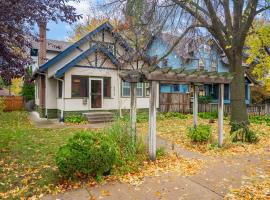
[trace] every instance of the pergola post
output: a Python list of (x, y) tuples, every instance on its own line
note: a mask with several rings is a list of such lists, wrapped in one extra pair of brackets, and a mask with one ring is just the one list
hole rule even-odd
[(193, 97), (194, 95), (193, 102), (193, 123), (194, 127), (197, 127), (198, 123), (198, 91), (199, 93), (198, 88), (198, 86), (196, 85), (194, 85), (194, 91), (193, 95), (194, 93)]
[(136, 139), (136, 106), (137, 108), (136, 103), (136, 83), (132, 82), (130, 83), (131, 85), (131, 104), (130, 108), (131, 108), (130, 112), (130, 116), (131, 130), (132, 131), (130, 133), (134, 142)]
[(219, 91), (218, 108), (218, 143), (219, 147), (221, 147), (223, 143), (223, 121), (224, 105), (224, 84), (219, 84)]
[(151, 160), (154, 161), (156, 158), (156, 107), (157, 89), (157, 81), (153, 81), (151, 82), (150, 83), (150, 90), (149, 109), (149, 155)]

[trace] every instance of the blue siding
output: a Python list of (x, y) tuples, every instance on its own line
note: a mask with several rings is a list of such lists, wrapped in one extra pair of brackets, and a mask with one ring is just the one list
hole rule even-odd
[[(182, 59), (173, 51), (167, 58), (168, 62), (168, 66), (175, 68), (183, 67), (187, 69), (198, 69), (200, 59), (204, 60), (204, 66), (205, 70), (210, 71), (212, 70), (212, 60), (215, 60), (217, 64), (217, 72), (229, 72), (229, 68), (222, 61), (216, 45), (211, 46), (207, 51), (203, 44), (198, 49), (198, 51), (194, 53), (194, 57), (187, 64), (183, 64)], [(164, 55), (170, 48), (166, 42), (159, 38), (155, 38), (149, 48), (148, 54), (151, 58), (155, 56), (160, 57)], [(166, 93), (171, 92), (175, 92), (172, 84), (162, 84), (160, 87), (160, 92)], [(250, 85), (249, 87), (250, 82), (246, 81), (246, 103), (250, 105)], [(223, 99), (225, 104), (230, 104), (230, 92), (229, 85), (227, 89), (228, 91), (227, 98)], [(213, 103), (217, 103), (218, 91), (214, 91), (212, 95), (217, 97), (213, 99)], [(207, 95), (210, 95), (210, 85), (206, 85), (205, 87)], [(178, 89), (180, 90), (176, 92), (187, 92), (183, 89)], [(180, 88), (184, 88), (186, 86), (181, 84)], [(159, 63), (159, 66), (162, 67), (162, 63)], [(187, 88), (188, 92), (188, 85)]]

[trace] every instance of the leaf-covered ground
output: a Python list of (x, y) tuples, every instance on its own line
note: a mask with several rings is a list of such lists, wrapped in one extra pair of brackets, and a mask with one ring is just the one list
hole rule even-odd
[[(25, 199), (29, 197), (38, 198), (42, 197), (45, 193), (53, 193), (62, 192), (69, 189), (79, 188), (86, 184), (89, 186), (98, 184), (94, 179), (75, 181), (71, 182), (62, 180), (55, 164), (55, 154), (59, 147), (67, 142), (72, 135), (81, 128), (76, 126), (65, 128), (50, 129), (46, 128), (37, 128), (31, 124), (28, 118), (28, 113), (24, 112), (12, 112), (10, 113), (1, 113), (0, 116), (0, 199)], [(145, 176), (154, 176), (160, 173), (171, 172), (176, 172), (185, 175), (191, 175), (199, 171), (204, 165), (203, 161), (192, 159), (186, 159), (173, 154), (171, 155), (165, 155), (155, 162), (145, 161), (136, 172), (123, 175), (106, 177), (103, 181), (116, 181), (127, 182), (134, 185), (140, 184)]]
[[(195, 151), (209, 155), (234, 155), (254, 153), (259, 153), (270, 152), (270, 126), (265, 123), (259, 124), (251, 123), (250, 127), (259, 137), (259, 142), (255, 144), (241, 143), (232, 143), (230, 139), (230, 131), (229, 120), (226, 119), (224, 122), (224, 144), (223, 148), (218, 148), (217, 142), (218, 130), (217, 120), (213, 123), (209, 123), (209, 120), (205, 119), (199, 119), (199, 124), (207, 124), (211, 125), (212, 137), (208, 143), (193, 143), (187, 136), (187, 128), (193, 124), (192, 120), (192, 116), (188, 115), (188, 119), (173, 119), (157, 120), (157, 134), (161, 137), (181, 146), (182, 147), (188, 150)], [(138, 126), (139, 132), (147, 134), (148, 130), (148, 123), (139, 123)]]

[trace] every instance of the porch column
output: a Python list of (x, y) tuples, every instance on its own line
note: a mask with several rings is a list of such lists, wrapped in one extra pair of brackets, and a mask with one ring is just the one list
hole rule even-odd
[(196, 85), (194, 85), (194, 89), (193, 96), (194, 96), (193, 101), (193, 123), (194, 127), (197, 127), (198, 123), (198, 86)]
[(218, 143), (219, 147), (221, 147), (223, 143), (223, 122), (224, 106), (224, 84), (219, 84), (219, 91), (218, 108)]
[(149, 155), (151, 160), (154, 161), (156, 158), (156, 109), (157, 91), (157, 81), (153, 81), (151, 82), (150, 83), (150, 89), (149, 108)]
[(136, 106), (137, 108), (136, 103), (136, 83), (133, 83), (132, 81), (131, 86), (131, 106), (130, 115), (131, 129), (131, 133), (130, 133), (134, 142), (136, 139)]

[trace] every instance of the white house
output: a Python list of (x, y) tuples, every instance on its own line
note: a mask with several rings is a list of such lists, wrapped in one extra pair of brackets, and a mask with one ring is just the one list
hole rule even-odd
[[(130, 108), (130, 87), (129, 83), (122, 82), (119, 76), (120, 70), (128, 70), (133, 68), (133, 64), (127, 65), (120, 64), (119, 58), (129, 53), (131, 49), (121, 36), (113, 31), (113, 27), (107, 22), (102, 24), (94, 30), (73, 44), (65, 43), (61, 43), (58, 48), (54, 45), (55, 41), (45, 40), (41, 39), (41, 43), (46, 46), (47, 50), (42, 52), (42, 44), (40, 46), (40, 52), (36, 52), (32, 49), (32, 56), (43, 56), (47, 61), (34, 69), (34, 77), (36, 88), (35, 102), (37, 110), (41, 117), (64, 119), (65, 116), (71, 113), (83, 113), (95, 111), (117, 111)], [(149, 102), (149, 90), (148, 83), (137, 83), (137, 107), (140, 109), (148, 108)]]

